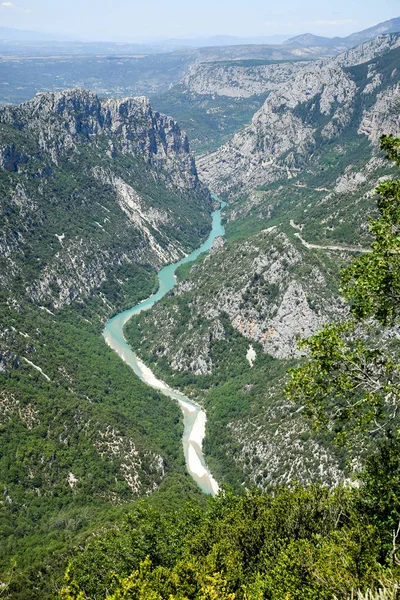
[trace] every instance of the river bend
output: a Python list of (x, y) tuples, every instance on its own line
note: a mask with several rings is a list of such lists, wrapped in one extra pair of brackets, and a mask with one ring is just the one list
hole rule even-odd
[(200, 406), (156, 377), (149, 367), (145, 365), (129, 346), (124, 338), (123, 331), (124, 326), (131, 317), (149, 309), (160, 300), (176, 285), (175, 271), (181, 265), (194, 261), (200, 254), (209, 250), (216, 237), (224, 235), (224, 229), (221, 222), (221, 211), (226, 203), (221, 203), (221, 208), (212, 214), (212, 229), (207, 240), (196, 250), (176, 263), (168, 265), (158, 272), (159, 287), (156, 293), (133, 307), (116, 315), (108, 321), (103, 332), (104, 337), (107, 343), (133, 370), (139, 378), (153, 388), (158, 390), (179, 404), (183, 414), (184, 430), (182, 441), (187, 469), (194, 480), (204, 493), (215, 495), (218, 491), (218, 484), (212, 476), (206, 464), (202, 450), (202, 445), (205, 434), (206, 414)]

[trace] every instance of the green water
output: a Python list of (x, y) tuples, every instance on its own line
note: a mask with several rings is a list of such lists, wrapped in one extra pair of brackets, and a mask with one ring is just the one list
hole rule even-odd
[(208, 238), (199, 248), (178, 262), (165, 267), (158, 272), (159, 287), (156, 293), (132, 308), (118, 314), (108, 321), (103, 332), (106, 341), (133, 370), (139, 378), (178, 403), (183, 413), (184, 424), (183, 445), (185, 458), (188, 471), (199, 486), (205, 493), (214, 494), (218, 491), (218, 486), (206, 465), (202, 451), (202, 443), (204, 436), (205, 423), (206, 417), (201, 407), (179, 392), (171, 389), (163, 382), (157, 379), (151, 371), (136, 355), (124, 339), (123, 328), (126, 323), (132, 316), (149, 309), (176, 285), (175, 271), (179, 266), (194, 261), (200, 254), (209, 250), (215, 238), (224, 235), (224, 228), (221, 222), (221, 211), (226, 203), (221, 203), (220, 209), (212, 213), (212, 228)]

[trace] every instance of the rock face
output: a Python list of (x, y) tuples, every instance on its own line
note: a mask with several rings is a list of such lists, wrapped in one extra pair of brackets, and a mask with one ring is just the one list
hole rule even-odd
[[(213, 372), (213, 366), (210, 355), (213, 339), (224, 339), (224, 329), (221, 325), (221, 314), (227, 315), (232, 326), (248, 339), (260, 343), (264, 352), (282, 360), (299, 356), (297, 349), (298, 338), (308, 337), (317, 331), (323, 323), (334, 318), (345, 310), (343, 303), (329, 286), (329, 262), (316, 261), (315, 253), (305, 250), (277, 228), (270, 228), (244, 241), (228, 245), (223, 244), (216, 239), (209, 255), (200, 266), (193, 267), (189, 279), (182, 282), (173, 293), (175, 299), (155, 306), (149, 314), (144, 313), (140, 318), (140, 328), (145, 334), (145, 344), (148, 355), (166, 358), (174, 371), (191, 371), (197, 375)], [(182, 332), (182, 321), (186, 325)]]
[[(95, 94), (80, 89), (52, 94), (40, 94), (27, 103), (0, 109), (0, 172), (6, 190), (1, 199), (3, 214), (16, 213), (12, 221), (6, 215), (0, 238), (0, 258), (4, 267), (0, 283), (7, 288), (18, 273), (24, 280), (24, 270), (30, 269), (31, 275), (26, 283), (26, 293), (31, 300), (58, 308), (79, 298), (84, 299), (106, 281), (110, 268), (138, 263), (157, 267), (183, 256), (207, 231), (211, 201), (208, 191), (199, 181), (187, 137), (174, 120), (153, 110), (145, 97), (101, 101)], [(27, 266), (27, 252), (44, 258)], [(43, 257), (43, 245), (48, 249)]]
[(358, 132), (360, 134), (366, 135), (373, 143), (377, 144), (382, 132), (391, 133), (396, 136), (400, 133), (400, 84), (398, 83), (388, 89), (377, 94), (375, 102), (371, 108), (364, 111), (359, 127)]
[(185, 84), (190, 91), (199, 94), (226, 96), (235, 98), (239, 97), (246, 98), (279, 88), (282, 84), (293, 78), (296, 72), (304, 67), (307, 63), (300, 62), (277, 63), (273, 64), (249, 66), (231, 63), (227, 65), (215, 63), (203, 63), (192, 65), (188, 76), (185, 80)]
[(400, 125), (397, 99), (400, 74), (395, 65), (399, 55), (400, 37), (397, 33), (386, 36), (381, 36), (335, 58), (312, 63), (297, 71), (288, 85), (284, 83), (270, 94), (262, 108), (254, 115), (251, 125), (234, 136), (232, 140), (215, 152), (200, 159), (198, 164), (201, 176), (216, 192), (234, 194), (282, 179), (292, 178), (305, 169), (316, 150), (351, 131), (354, 135), (367, 133), (370, 141), (376, 141), (377, 133), (400, 133)]
[[(34, 134), (37, 139), (40, 150), (51, 157), (51, 161), (57, 164), (64, 155), (72, 150), (77, 153), (82, 141), (101, 136), (107, 138), (108, 146), (107, 151), (111, 156), (117, 152), (127, 155), (139, 155), (156, 168), (163, 168), (169, 171), (175, 184), (181, 187), (194, 188), (198, 183), (194, 160), (190, 152), (188, 138), (173, 119), (154, 111), (147, 97), (101, 100), (92, 92), (76, 89), (71, 91), (48, 94), (38, 94), (34, 99), (19, 106), (0, 108), (0, 122)], [(24, 160), (12, 146), (3, 148), (0, 160), (8, 170), (14, 169)]]

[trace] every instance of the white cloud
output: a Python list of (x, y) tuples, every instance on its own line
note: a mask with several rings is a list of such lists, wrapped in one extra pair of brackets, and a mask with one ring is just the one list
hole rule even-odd
[(0, 10), (13, 10), (17, 12), (22, 12), (27, 14), (31, 13), (31, 11), (15, 5), (14, 3), (7, 1), (6, 2), (2, 2), (0, 5)]

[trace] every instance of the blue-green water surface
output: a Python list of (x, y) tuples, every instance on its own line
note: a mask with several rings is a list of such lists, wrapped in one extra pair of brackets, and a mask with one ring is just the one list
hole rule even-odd
[(212, 228), (208, 238), (200, 247), (176, 263), (167, 266), (158, 272), (159, 287), (156, 293), (133, 307), (116, 315), (108, 321), (103, 332), (106, 341), (133, 370), (139, 378), (178, 403), (182, 410), (184, 421), (183, 447), (187, 468), (192, 477), (205, 493), (215, 494), (218, 490), (218, 485), (207, 468), (202, 451), (202, 441), (204, 436), (205, 414), (201, 407), (179, 392), (171, 389), (163, 382), (157, 379), (151, 371), (135, 354), (125, 340), (123, 333), (124, 326), (132, 316), (148, 310), (157, 302), (163, 298), (176, 284), (175, 270), (184, 264), (194, 261), (200, 254), (208, 251), (216, 237), (224, 235), (224, 228), (221, 221), (221, 211), (226, 203), (221, 203), (220, 209), (212, 213)]

